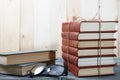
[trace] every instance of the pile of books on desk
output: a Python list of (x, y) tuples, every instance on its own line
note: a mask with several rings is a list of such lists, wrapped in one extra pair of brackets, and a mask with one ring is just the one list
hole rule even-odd
[(82, 21), (80, 22), (64, 22), (62, 25), (62, 57), (64, 60), (64, 64), (68, 67), (69, 71), (73, 73), (75, 75), (79, 77), (82, 76), (92, 76), (103, 75), (107, 75), (114, 74), (114, 70), (115, 64), (114, 59), (116, 52), (115, 54), (116, 44), (116, 36), (115, 36), (117, 31), (116, 28), (117, 21)]
[(54, 64), (55, 62), (55, 50), (36, 50), (38, 51), (33, 50), (32, 51), (28, 51), (12, 52), (6, 52), (0, 53), (0, 73), (4, 74), (15, 75), (23, 76), (27, 75), (27, 71), (32, 69), (34, 66), (47, 65)]

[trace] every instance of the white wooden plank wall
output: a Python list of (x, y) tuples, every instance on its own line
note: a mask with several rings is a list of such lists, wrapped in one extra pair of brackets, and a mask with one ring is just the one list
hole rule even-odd
[(64, 0), (35, 0), (35, 4), (34, 2), (35, 8), (35, 29), (34, 44), (34, 48), (37, 49), (56, 49), (58, 54), (57, 53), (57, 58), (58, 56), (61, 57), (61, 30), (62, 22), (65, 21), (66, 21), (66, 1)]
[(0, 0), (0, 52), (5, 52), (14, 51), (18, 51), (19, 49), (19, 17), (20, 11), (19, 11), (20, 9), (19, 0)]
[(33, 1), (35, 0), (20, 0), (20, 50), (23, 50), (21, 51), (26, 50), (33, 50), (34, 48), (34, 2)]
[[(53, 1), (49, 0), (0, 0), (0, 52), (16, 51), (23, 50), (30, 50), (35, 49), (50, 48), (57, 49), (60, 54), (61, 52), (61, 29), (61, 25), (63, 21), (73, 21), (73, 16), (74, 18), (75, 19), (80, 18), (82, 17), (86, 19), (90, 19), (94, 17), (97, 11), (96, 5), (99, 3), (95, 3), (95, 4), (91, 0), (86, 2), (86, 0), (52, 0)], [(100, 0), (102, 1), (101, 4), (102, 9), (101, 16), (103, 20), (116, 20), (117, 18), (116, 5), (115, 1), (117, 0)], [(109, 6), (109, 11), (105, 11), (108, 7)], [(118, 4), (119, 10), (119, 15), (120, 13), (120, 7)], [(94, 5), (85, 5), (88, 4), (91, 3)], [(106, 15), (111, 12), (112, 12), (111, 15)], [(109, 17), (109, 16), (113, 16), (114, 17)], [(119, 16), (119, 20), (120, 22), (120, 18)], [(119, 3), (120, 5), (120, 0)], [(108, 6), (105, 5), (107, 4)], [(86, 7), (89, 6), (91, 7)], [(120, 41), (119, 44), (120, 46)], [(114, 14), (113, 12), (114, 10)]]
[(51, 34), (50, 39), (51, 37), (50, 42), (51, 42), (50, 47), (57, 50), (56, 55), (57, 53), (57, 57), (61, 57), (61, 52), (62, 54), (61, 49), (61, 43), (62, 45), (61, 40), (62, 42), (61, 36), (61, 32), (62, 22), (65, 22), (66, 20), (66, 4), (65, 0), (51, 0), (51, 5), (50, 12), (51, 10), (50, 15), (50, 36)]
[(50, 43), (51, 38), (49, 37), (53, 36), (49, 34), (51, 34), (50, 31), (50, 27), (51, 29), (50, 24), (50, 1), (52, 0), (35, 0), (34, 4), (35, 6), (35, 28), (34, 26), (35, 30), (34, 43), (35, 50), (36, 49), (49, 49), (50, 47), (51, 41)]

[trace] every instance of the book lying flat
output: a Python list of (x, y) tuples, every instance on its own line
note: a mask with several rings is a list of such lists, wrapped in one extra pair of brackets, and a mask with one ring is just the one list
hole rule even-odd
[(66, 39), (77, 40), (84, 40), (88, 39), (86, 40), (100, 39), (100, 38), (103, 39), (115, 38), (115, 34), (116, 36), (115, 32), (117, 31), (113, 30), (115, 31), (106, 31), (99, 33), (100, 32), (86, 33), (72, 32), (62, 32), (61, 36), (62, 34), (62, 38)]
[[(98, 21), (82, 21), (80, 22), (66, 22), (62, 23), (62, 32), (86, 32), (99, 31), (99, 26), (100, 22)], [(101, 21), (101, 31), (105, 31), (116, 30), (116, 23), (119, 21)]]
[(95, 56), (99, 56), (98, 51), (101, 50), (101, 55), (111, 55), (115, 54), (115, 48), (117, 47), (113, 46), (107, 47), (102, 47), (101, 49), (96, 47), (97, 48), (88, 48), (90, 49), (82, 48), (76, 48), (63, 45), (62, 46), (62, 52), (71, 54), (72, 55), (78, 56), (81, 57), (86, 57)]
[(92, 76), (105, 75), (111, 75), (115, 74), (114, 70), (115, 64), (109, 65), (107, 65), (103, 66), (105, 65), (101, 66), (89, 67), (85, 68), (81, 68), (74, 65), (65, 61), (64, 60), (64, 65), (68, 65), (68, 67), (69, 71), (73, 73), (75, 76), (79, 77)]
[(99, 39), (98, 40), (94, 40), (88, 41), (89, 40), (85, 41), (86, 40), (82, 41), (74, 40), (62, 39), (62, 44), (68, 46), (79, 48), (83, 47), (81, 48), (85, 47), (83, 48), (88, 47), (98, 47), (99, 45), (99, 41), (102, 48), (103, 47), (115, 46), (115, 40), (117, 39), (114, 38), (112, 39), (101, 39), (101, 43)]
[(100, 57), (95, 57), (97, 56), (89, 57), (79, 58), (79, 57), (65, 53), (62, 53), (62, 58), (67, 61), (79, 67), (84, 67), (91, 66), (104, 65), (108, 65), (115, 64), (114, 60), (113, 56), (114, 58), (114, 54), (112, 57), (111, 55), (105, 56), (100, 55), (102, 56)]
[(19, 64), (33, 62), (38, 62), (42, 61), (55, 60), (55, 51), (57, 50), (34, 50), (32, 51), (27, 51), (13, 52), (6, 52), (0, 53), (0, 64), (5, 65), (10, 65)]
[[(27, 75), (27, 71), (32, 69), (32, 68), (36, 66), (37, 68), (37, 66), (41, 66), (46, 65), (44, 66), (52, 64), (55, 64), (50, 62), (50, 61), (46, 61), (44, 62), (40, 62), (36, 63), (38, 62), (30, 63), (23, 64), (13, 65), (0, 65), (0, 73), (5, 74), (12, 75), (16, 75), (23, 76)], [(33, 69), (32, 71), (34, 71)]]

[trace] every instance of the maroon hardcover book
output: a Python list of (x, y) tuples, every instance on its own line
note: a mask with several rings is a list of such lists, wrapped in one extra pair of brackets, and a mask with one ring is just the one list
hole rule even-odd
[(101, 39), (87, 40), (74, 40), (62, 39), (62, 44), (68, 46), (79, 48), (83, 47), (81, 48), (85, 47), (83, 48), (88, 47), (92, 47), (90, 48), (94, 47), (98, 47), (99, 45), (100, 40), (101, 42), (101, 47), (105, 47), (114, 46), (115, 44), (115, 40), (117, 39), (114, 38), (110, 38), (112, 39), (103, 39), (99, 40)]
[(100, 47), (90, 48), (76, 48), (63, 45), (62, 46), (62, 52), (71, 54), (72, 55), (73, 55), (81, 57), (85, 57), (89, 56), (87, 57), (93, 56), (97, 56), (100, 54), (97, 52), (101, 50), (101, 55), (111, 55), (115, 54), (114, 52), (114, 48), (115, 50), (116, 46), (103, 47), (99, 48)]
[[(62, 32), (89, 32), (98, 31), (99, 29), (99, 24), (100, 22), (98, 21), (82, 21), (78, 22), (63, 22), (62, 25)], [(116, 27), (115, 26), (118, 21), (101, 21), (101, 25), (101, 27), (102, 31), (106, 31), (116, 29), (112, 27)], [(109, 27), (109, 29), (107, 28), (105, 27)]]
[[(82, 68), (83, 67), (95, 66), (99, 65), (106, 65), (115, 64), (114, 59), (113, 61), (113, 57), (117, 56), (115, 54), (111, 55), (104, 55), (98, 56), (84, 57), (78, 57), (70, 54), (64, 53), (62, 53), (62, 58), (67, 61), (77, 66)], [(98, 60), (102, 63), (100, 64), (97, 62)]]
[[(115, 37), (114, 34), (117, 30), (114, 30), (110, 31), (101, 31), (101, 34), (100, 31), (91, 33), (86, 33), (72, 32), (62, 32), (61, 34), (62, 38), (66, 39), (75, 40), (87, 40), (100, 39), (100, 35), (101, 37), (101, 39), (105, 39), (114, 38)], [(100, 33), (100, 34), (99, 35), (99, 33)]]
[(97, 66), (93, 66), (95, 67), (90, 66), (85, 68), (81, 68), (74, 65), (75, 64), (68, 63), (68, 62), (64, 60), (64, 65), (67, 66), (68, 66), (68, 70), (76, 76), (79, 77), (87, 77), (85, 76), (89, 77), (87, 76), (93, 76), (106, 75), (111, 75), (115, 74), (114, 69), (114, 68), (116, 64), (107, 65)]

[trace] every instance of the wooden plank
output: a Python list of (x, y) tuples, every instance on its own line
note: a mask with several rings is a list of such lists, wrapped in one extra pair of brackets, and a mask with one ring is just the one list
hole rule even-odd
[(14, 51), (18, 51), (19, 49), (19, 0), (0, 0), (0, 14), (1, 12), (0, 17), (0, 52), (5, 52)]
[(21, 2), (20, 7), (21, 7), (20, 12), (21, 12), (20, 15), (21, 13), (20, 20), (20, 50), (32, 50), (34, 47), (34, 9), (33, 0), (20, 0), (20, 4)]
[[(54, 35), (51, 35), (50, 27), (51, 28), (52, 27), (54, 27), (50, 25), (50, 20), (51, 14), (50, 16), (51, 9), (50, 11), (51, 7), (50, 1), (51, 2), (50, 0), (47, 1), (45, 0), (35, 0), (34, 4), (35, 2), (35, 33), (34, 37), (35, 37), (34, 41), (34, 45), (35, 49), (48, 49), (52, 47), (50, 47), (51, 45), (51, 40), (52, 38), (50, 37)], [(56, 12), (55, 14), (57, 14)]]

